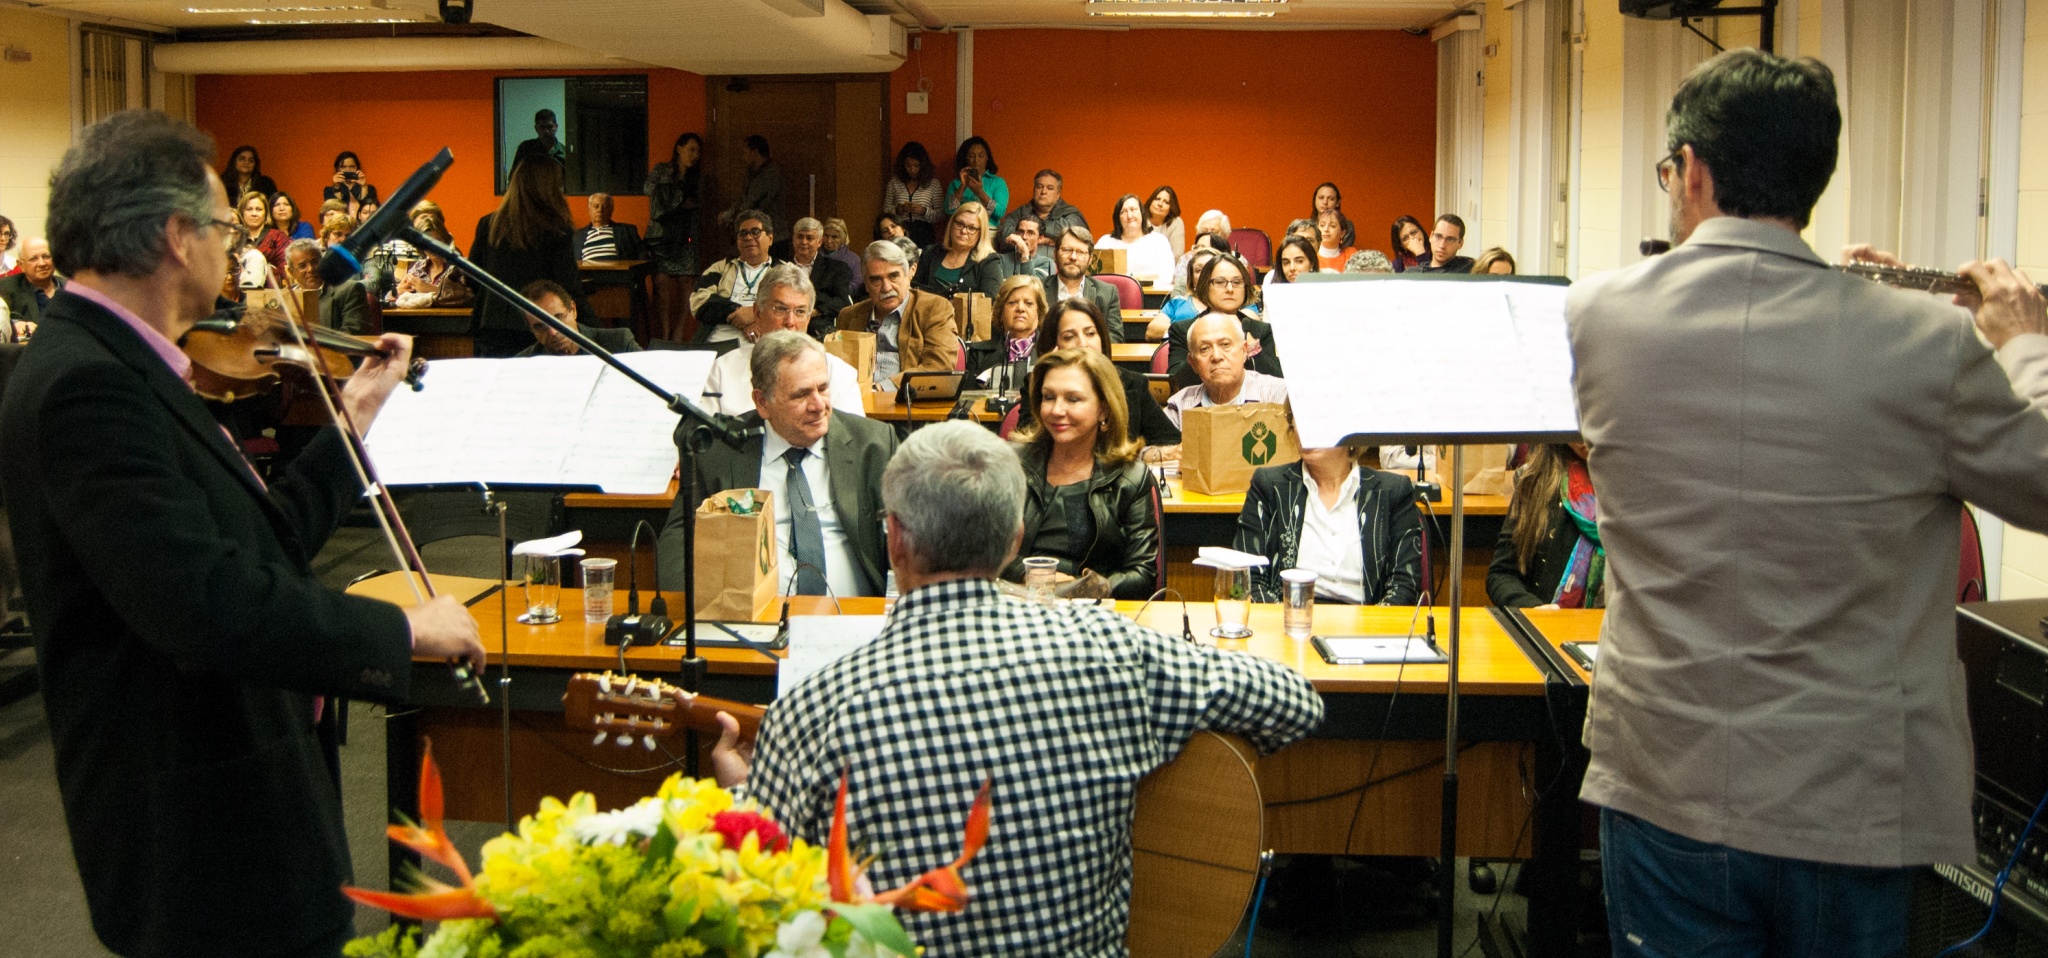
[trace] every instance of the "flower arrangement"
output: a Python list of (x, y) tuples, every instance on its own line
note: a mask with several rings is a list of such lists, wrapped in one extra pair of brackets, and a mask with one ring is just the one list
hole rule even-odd
[(453, 872), (456, 886), (420, 875), (418, 891), (405, 894), (345, 887), (347, 897), (404, 917), (442, 922), (425, 941), (400, 926), (352, 942), (344, 953), (352, 958), (761, 958), (914, 958), (917, 950), (892, 910), (960, 911), (968, 892), (958, 874), (986, 840), (989, 816), (988, 786), (984, 784), (970, 815), (962, 856), (894, 891), (872, 896), (846, 845), (847, 784), (843, 776), (827, 849), (787, 837), (775, 822), (710, 781), (671, 776), (656, 793), (627, 808), (600, 813), (591, 794), (578, 792), (565, 803), (549, 797), (517, 829), (485, 844), (480, 875), (473, 875), (443, 830), (441, 778), (428, 744), (422, 763), (419, 805), (422, 823), (389, 826), (390, 837)]

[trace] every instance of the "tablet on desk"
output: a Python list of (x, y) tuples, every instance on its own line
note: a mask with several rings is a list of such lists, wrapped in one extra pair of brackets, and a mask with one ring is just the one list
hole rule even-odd
[(1582, 669), (1589, 673), (1593, 672), (1598, 659), (1598, 642), (1563, 642), (1561, 647)]
[(1427, 638), (1402, 634), (1391, 634), (1335, 636), (1314, 636), (1311, 641), (1319, 654), (1328, 663), (1334, 665), (1399, 664), (1445, 664), (1449, 659)]
[(959, 372), (911, 372), (903, 375), (902, 391), (906, 401), (919, 402), (942, 400), (952, 400), (959, 397), (964, 374)]

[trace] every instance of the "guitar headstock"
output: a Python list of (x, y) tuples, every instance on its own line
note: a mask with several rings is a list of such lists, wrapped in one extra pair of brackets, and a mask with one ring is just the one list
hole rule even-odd
[(609, 672), (576, 674), (570, 679), (563, 698), (565, 719), (571, 728), (596, 732), (592, 745), (603, 745), (608, 738), (623, 747), (637, 742), (650, 751), (680, 730), (689, 729), (716, 735), (720, 730), (715, 717), (720, 710), (733, 714), (740, 724), (742, 737), (750, 740), (756, 732), (763, 712), (760, 707), (695, 695), (663, 681)]

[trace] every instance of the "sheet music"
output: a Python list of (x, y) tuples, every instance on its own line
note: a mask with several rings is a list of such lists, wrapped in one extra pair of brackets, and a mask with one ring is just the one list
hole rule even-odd
[(873, 640), (883, 628), (887, 617), (882, 615), (800, 615), (789, 617), (790, 636), (785, 658), (778, 668), (777, 700), (784, 698), (808, 677)]
[(1565, 288), (1544, 283), (1396, 280), (1280, 284), (1267, 289), (1268, 315), (1283, 362), (1298, 431), (1304, 448), (1335, 446), (1349, 435), (1402, 439), (1576, 432), (1578, 427), (1572, 384), (1572, 363), (1564, 320)]
[[(591, 356), (540, 356), (515, 359), (455, 359), (430, 361), (424, 390), (395, 390), (365, 440), (387, 486), (488, 482), (495, 485), (596, 486), (607, 492), (655, 494), (664, 491), (678, 459), (671, 435), (679, 418), (638, 385)], [(715, 355), (708, 351), (662, 351), (625, 354), (627, 364), (659, 384), (698, 398)]]

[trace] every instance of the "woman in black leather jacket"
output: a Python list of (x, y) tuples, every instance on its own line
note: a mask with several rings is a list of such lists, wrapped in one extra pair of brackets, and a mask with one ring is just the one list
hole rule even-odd
[(1049, 556), (1059, 559), (1059, 572), (1076, 580), (1061, 587), (1061, 595), (1145, 599), (1159, 587), (1159, 507), (1155, 480), (1135, 454), (1140, 445), (1127, 437), (1125, 400), (1116, 372), (1108, 358), (1097, 352), (1066, 348), (1043, 355), (1031, 371), (1029, 398), (1037, 418), (1015, 434), (1027, 479), (1023, 541), (1019, 557), (1003, 574), (1007, 580), (1022, 581), (1022, 557)]
[[(1252, 570), (1252, 601), (1281, 602), (1280, 572), (1297, 566), (1319, 572), (1317, 599), (1361, 604), (1404, 605), (1416, 603), (1423, 587), (1420, 578), (1421, 527), (1413, 482), (1400, 474), (1368, 469), (1350, 449), (1304, 449), (1302, 461), (1256, 470), (1240, 514), (1234, 549), (1269, 558), (1269, 565)], [(1303, 538), (1311, 495), (1318, 496), (1324, 513), (1346, 507), (1331, 519), (1359, 541), (1358, 563), (1316, 547), (1303, 556)]]

